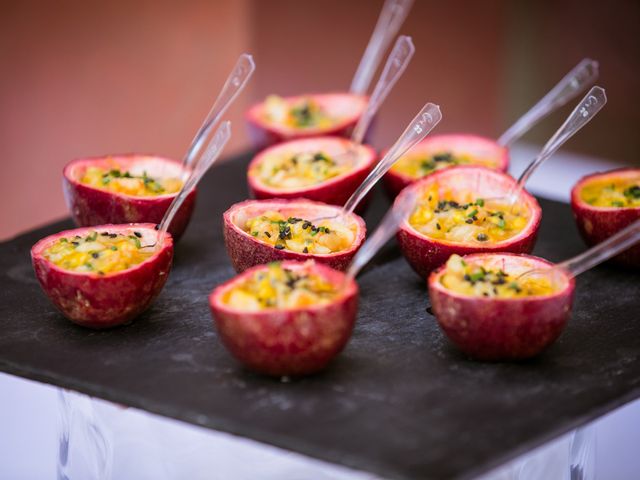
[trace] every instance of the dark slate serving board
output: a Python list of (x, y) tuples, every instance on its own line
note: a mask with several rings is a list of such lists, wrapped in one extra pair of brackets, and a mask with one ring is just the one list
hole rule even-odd
[[(424, 284), (416, 277), (392, 244), (382, 251), (360, 276), (361, 304), (356, 330), (345, 351), (324, 374), (286, 383), (252, 374), (239, 366), (220, 345), (208, 310), (207, 295), (214, 286), (233, 275), (222, 241), (221, 213), (233, 202), (246, 198), (244, 172), (247, 156), (216, 168), (205, 177), (193, 222), (178, 247), (173, 271), (163, 292), (151, 309), (130, 326), (98, 332), (74, 326), (57, 313), (39, 288), (30, 265), (29, 248), (37, 239), (72, 225), (68, 220), (33, 231), (0, 245), (0, 370), (75, 390), (156, 413), (232, 433), (391, 478), (470, 478), (640, 395), (640, 277), (606, 266), (580, 276), (572, 321), (557, 343), (539, 358), (524, 363), (477, 363), (464, 358), (447, 341), (426, 309), (429, 305)], [(536, 254), (558, 261), (583, 250), (567, 205), (542, 200), (545, 211)], [(370, 226), (378, 221), (388, 203), (378, 191), (367, 219)]]

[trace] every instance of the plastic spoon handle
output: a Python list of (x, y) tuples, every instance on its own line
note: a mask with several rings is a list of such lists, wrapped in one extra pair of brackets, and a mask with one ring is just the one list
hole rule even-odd
[(593, 267), (624, 251), (640, 241), (640, 220), (637, 220), (599, 244), (577, 256), (556, 265), (554, 269), (562, 269), (568, 272), (572, 276), (576, 276)]
[(374, 185), (403, 154), (426, 136), (440, 121), (442, 117), (439, 106), (432, 103), (427, 103), (410, 123), (402, 134), (383, 158), (369, 174), (344, 205), (343, 210), (349, 213), (353, 212), (355, 208)]
[(386, 0), (374, 30), (352, 81), (350, 89), (351, 93), (363, 95), (367, 92), (374, 74), (381, 60), (384, 52), (406, 18), (414, 0)]
[(520, 192), (529, 178), (534, 172), (543, 162), (554, 154), (561, 146), (594, 117), (607, 102), (605, 90), (597, 86), (591, 89), (571, 113), (562, 125), (547, 142), (538, 156), (529, 164), (521, 175), (514, 190), (510, 195), (511, 204), (519, 196)]
[(203, 155), (199, 158), (179, 193), (174, 199), (167, 210), (159, 226), (159, 239), (163, 239), (176, 213), (190, 192), (197, 184), (205, 173), (213, 164), (217, 159), (231, 136), (230, 121), (225, 121), (218, 128)]
[(347, 278), (354, 278), (358, 273), (370, 260), (387, 242), (398, 229), (401, 223), (406, 220), (416, 203), (417, 193), (406, 196), (392, 206), (388, 211), (374, 232), (366, 241), (359, 250), (352, 261), (347, 272)]
[(207, 116), (194, 138), (183, 160), (183, 164), (189, 168), (197, 156), (210, 132), (226, 111), (230, 105), (244, 88), (255, 70), (255, 64), (251, 55), (245, 53), (239, 57), (233, 69), (229, 75), (221, 91)]
[(598, 62), (587, 58), (583, 60), (572, 70), (550, 91), (526, 113), (518, 120), (506, 131), (498, 138), (498, 143), (504, 146), (507, 146), (519, 138), (540, 120), (575, 97), (585, 88), (596, 80), (598, 76)]
[(407, 36), (400, 36), (397, 40), (393, 49), (388, 58), (383, 71), (376, 85), (365, 110), (355, 127), (352, 136), (352, 142), (356, 144), (361, 144), (373, 118), (395, 84), (406, 69), (415, 51), (411, 37)]

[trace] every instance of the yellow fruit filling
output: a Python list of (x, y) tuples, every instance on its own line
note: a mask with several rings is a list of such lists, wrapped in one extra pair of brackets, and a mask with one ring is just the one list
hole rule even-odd
[(270, 244), (279, 250), (286, 250), (299, 253), (320, 254), (328, 254), (342, 251), (351, 247), (356, 239), (356, 225), (348, 226), (335, 221), (324, 220), (315, 225), (311, 221), (296, 217), (287, 217), (276, 211), (268, 211), (263, 214), (255, 217), (249, 218), (244, 225), (244, 231), (263, 242)]
[(77, 235), (69, 238), (63, 237), (44, 250), (43, 254), (45, 258), (63, 269), (78, 272), (92, 272), (101, 275), (125, 270), (148, 259), (154, 252), (145, 248), (141, 243), (142, 234), (138, 232), (128, 234), (91, 231), (85, 236)]
[(276, 95), (271, 95), (265, 100), (264, 109), (264, 118), (269, 122), (292, 128), (300, 129), (311, 128), (327, 128), (336, 123), (336, 119), (332, 118), (319, 104), (311, 98), (304, 98), (293, 103), (289, 102), (285, 99)]
[(592, 206), (609, 208), (613, 207), (624, 208), (629, 208), (640, 207), (640, 177), (633, 179), (624, 179), (593, 181), (584, 186), (581, 192), (581, 199)]
[(440, 194), (438, 185), (433, 185), (423, 193), (419, 202), (409, 219), (410, 225), (418, 232), (431, 238), (452, 242), (479, 244), (489, 244), (506, 240), (520, 233), (526, 226), (530, 217), (530, 212), (526, 206), (516, 203), (512, 205), (505, 203), (493, 201), (486, 201), (481, 198), (474, 197), (472, 193), (462, 194), (458, 193), (454, 195), (450, 190)]
[(338, 163), (330, 156), (321, 152), (310, 153), (306, 152), (295, 154), (272, 154), (265, 156), (261, 162), (256, 166), (252, 174), (257, 175), (262, 183), (269, 186), (279, 188), (299, 188), (317, 184), (347, 172), (350, 168), (350, 163)]
[(403, 156), (391, 167), (392, 171), (411, 177), (413, 179), (419, 179), (435, 171), (459, 165), (466, 165), (470, 164), (487, 166), (494, 169), (496, 165), (495, 161), (488, 159), (481, 159), (465, 153), (454, 153), (447, 151), (432, 153), (416, 153)]
[(518, 275), (513, 276), (501, 269), (495, 270), (485, 268), (481, 265), (468, 262), (458, 255), (452, 255), (447, 262), (445, 273), (441, 276), (440, 281), (445, 288), (464, 295), (500, 298), (512, 298), (545, 295), (553, 293), (554, 289), (550, 280), (543, 276), (526, 276), (518, 279)]
[(255, 311), (265, 309), (289, 309), (326, 304), (332, 301), (337, 295), (337, 288), (320, 276), (306, 271), (296, 271), (282, 267), (281, 263), (277, 262), (268, 265), (268, 267), (255, 273), (241, 283), (237, 285), (224, 295), (223, 300), (228, 306), (239, 309)]
[(112, 168), (102, 168), (93, 166), (87, 168), (80, 180), (81, 183), (97, 188), (114, 192), (135, 196), (152, 196), (176, 193), (182, 188), (183, 183), (181, 179), (173, 177), (163, 178), (155, 178), (150, 176), (145, 172), (140, 175), (135, 175), (127, 171), (123, 171), (116, 167)]

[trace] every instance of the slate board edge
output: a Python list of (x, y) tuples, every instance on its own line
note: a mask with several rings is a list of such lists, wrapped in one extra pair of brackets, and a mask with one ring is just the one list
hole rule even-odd
[[(105, 389), (96, 384), (75, 382), (52, 372), (37, 372), (0, 359), (0, 371), (13, 375), (62, 388), (66, 388), (85, 394), (119, 404), (126, 402), (127, 406), (198, 426), (226, 433), (291, 451), (323, 461), (340, 465), (359, 471), (369, 472), (386, 479), (415, 480), (411, 477), (397, 476), (397, 472), (389, 471), (385, 464), (376, 464), (370, 460), (363, 462), (356, 457), (335, 451), (324, 451), (319, 454), (313, 446), (301, 444), (299, 440), (292, 443), (285, 437), (266, 432), (260, 429), (254, 431), (252, 427), (237, 429), (220, 417), (209, 415), (204, 422), (199, 419), (200, 414), (184, 410), (178, 411), (166, 406), (161, 402), (138, 401), (136, 397), (123, 396), (117, 399)], [(510, 461), (547, 443), (577, 428), (585, 425), (639, 398), (640, 389), (633, 389), (627, 394), (613, 401), (597, 407), (579, 418), (559, 424), (554, 430), (507, 452), (494, 460), (482, 463), (457, 478), (461, 480), (473, 479), (505, 464)]]

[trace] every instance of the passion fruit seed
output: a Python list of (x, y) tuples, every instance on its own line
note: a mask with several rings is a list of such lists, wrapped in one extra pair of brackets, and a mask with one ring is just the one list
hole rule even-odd
[(275, 123), (294, 128), (324, 128), (332, 126), (336, 121), (323, 109), (319, 103), (310, 98), (304, 98), (290, 105), (287, 100), (276, 95), (270, 95), (265, 102), (265, 120)]
[(413, 228), (420, 233), (433, 238), (461, 242), (495, 242), (505, 240), (519, 233), (526, 226), (529, 214), (523, 207), (492, 202), (488, 205), (482, 197), (471, 201), (461, 202), (450, 199), (439, 199), (438, 189), (437, 185), (429, 189), (423, 196), (423, 200), (417, 206), (410, 218), (409, 222)]
[(262, 215), (248, 219), (244, 229), (254, 237), (271, 245), (280, 250), (286, 249), (293, 252), (304, 253), (326, 254), (340, 251), (350, 247), (355, 239), (355, 233), (353, 229), (348, 227), (332, 224), (331, 228), (326, 225), (314, 225), (311, 221), (296, 217), (285, 217), (277, 211), (268, 211)]
[(94, 166), (89, 166), (80, 180), (81, 183), (96, 187), (103, 188), (115, 192), (138, 196), (150, 196), (174, 193), (180, 190), (183, 182), (178, 178), (173, 177), (161, 179), (157, 179), (149, 176), (145, 170), (142, 175), (134, 175), (127, 171), (123, 171), (118, 168), (113, 168), (107, 169)]
[(268, 265), (267, 269), (261, 269), (242, 282), (233, 287), (225, 296), (223, 301), (232, 307), (245, 310), (257, 310), (275, 308), (281, 309), (302, 307), (328, 303), (335, 298), (337, 291), (333, 285), (317, 274), (296, 271), (283, 267), (278, 261)]
[(266, 156), (255, 168), (262, 183), (279, 188), (296, 188), (313, 185), (342, 174), (348, 171), (349, 165), (340, 165), (330, 156), (322, 151), (317, 152), (305, 152), (293, 154), (288, 153), (279, 155), (273, 154)]
[(455, 153), (447, 150), (429, 154), (419, 153), (408, 154), (402, 157), (391, 167), (391, 170), (408, 176), (415, 179), (421, 178), (439, 170), (459, 165), (475, 164), (485, 164), (489, 166), (493, 166), (493, 163), (476, 158), (468, 154), (462, 153)]
[(587, 203), (595, 207), (605, 207), (630, 208), (640, 207), (640, 184), (637, 179), (620, 179), (612, 182), (608, 180), (598, 181), (591, 182), (584, 187), (581, 193), (582, 199)]
[(544, 277), (526, 277), (519, 280), (503, 270), (488, 269), (481, 265), (465, 262), (463, 258), (457, 255), (452, 255), (447, 262), (445, 271), (440, 280), (441, 284), (448, 289), (465, 295), (489, 297), (506, 298), (545, 295), (553, 292), (553, 288), (548, 278)]
[(101, 275), (127, 269), (132, 265), (138, 264), (150, 257), (153, 253), (143, 251), (138, 235), (127, 235), (120, 233), (99, 232), (93, 231), (82, 237), (77, 235), (70, 239), (64, 237), (60, 238), (42, 252), (45, 258), (63, 269), (80, 272), (95, 272)]

